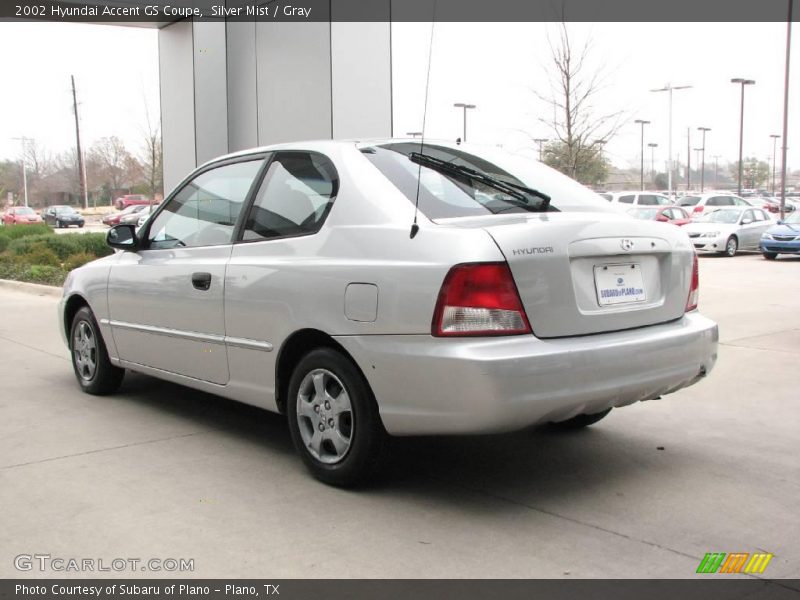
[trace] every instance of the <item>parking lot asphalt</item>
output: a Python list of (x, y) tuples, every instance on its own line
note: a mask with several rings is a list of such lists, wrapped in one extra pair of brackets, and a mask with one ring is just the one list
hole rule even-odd
[[(397, 439), (384, 478), (359, 492), (334, 489), (312, 480), (293, 451), (283, 417), (142, 376), (129, 374), (120, 393), (110, 397), (93, 397), (80, 393), (55, 325), (56, 298), (0, 289), (0, 515), (0, 577), (116, 576), (269, 577), (428, 577), (691, 578), (706, 552), (770, 552), (775, 555), (763, 577), (800, 578), (800, 435), (800, 257), (768, 261), (753, 253), (733, 258), (701, 257), (701, 311), (720, 323), (721, 343), (717, 367), (702, 383), (664, 398), (619, 409), (594, 427), (565, 435), (542, 427), (504, 436)], [(14, 556), (37, 553), (66, 558), (194, 558), (193, 573), (70, 573), (15, 570)]]

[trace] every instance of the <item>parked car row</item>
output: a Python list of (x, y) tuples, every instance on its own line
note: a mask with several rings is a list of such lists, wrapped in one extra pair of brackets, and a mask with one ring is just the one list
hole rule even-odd
[(625, 211), (636, 219), (656, 221), (683, 227), (697, 251), (718, 253), (731, 257), (736, 255), (739, 250), (761, 251), (766, 259), (774, 259), (780, 254), (800, 254), (800, 213), (791, 201), (786, 200), (785, 209), (790, 216), (776, 224), (773, 214), (780, 213), (780, 202), (774, 198), (752, 197), (747, 200), (733, 195), (714, 192), (685, 196), (677, 200), (677, 205), (671, 205), (665, 195), (640, 192), (617, 192), (599, 194), (613, 204), (628, 204), (633, 206)]

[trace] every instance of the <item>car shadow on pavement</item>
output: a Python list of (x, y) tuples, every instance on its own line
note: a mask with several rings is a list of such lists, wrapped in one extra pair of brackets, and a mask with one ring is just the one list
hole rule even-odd
[[(676, 469), (697, 467), (691, 456), (662, 453), (654, 440), (614, 426), (614, 410), (607, 419), (589, 428), (575, 431), (559, 431), (548, 425), (500, 435), (391, 438), (388, 461), (376, 480), (361, 487), (357, 493), (379, 496), (407, 496), (453, 502), (466, 510), (482, 510), (487, 493), (501, 499), (522, 495), (534, 502), (585, 497), (593, 489), (616, 489), (629, 478), (658, 476), (659, 468), (676, 478)], [(138, 374), (129, 373), (117, 398), (137, 403), (212, 430), (221, 430), (272, 453), (295, 455), (285, 416)], [(303, 471), (302, 463), (297, 456), (293, 467)], [(515, 510), (515, 502), (508, 501), (508, 510)]]

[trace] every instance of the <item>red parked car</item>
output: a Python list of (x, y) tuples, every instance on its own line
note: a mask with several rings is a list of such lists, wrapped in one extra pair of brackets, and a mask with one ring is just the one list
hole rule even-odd
[(150, 199), (141, 194), (127, 194), (129, 195), (124, 195), (115, 199), (114, 205), (117, 210), (122, 210), (130, 206), (139, 205), (150, 205)]
[(692, 222), (689, 213), (684, 209), (678, 206), (658, 206), (656, 207), (639, 207), (628, 210), (628, 214), (638, 219), (647, 220), (653, 220), (661, 222), (670, 223), (678, 226), (682, 226)]
[(8, 208), (3, 215), (2, 221), (3, 225), (27, 224), (42, 223), (43, 221), (40, 215), (35, 212), (32, 208), (23, 206)]
[(141, 204), (137, 205), (133, 205), (129, 206), (120, 212), (115, 213), (105, 216), (102, 220), (103, 223), (110, 226), (118, 225), (120, 223), (120, 219), (131, 214), (137, 213), (147, 208), (148, 204)]

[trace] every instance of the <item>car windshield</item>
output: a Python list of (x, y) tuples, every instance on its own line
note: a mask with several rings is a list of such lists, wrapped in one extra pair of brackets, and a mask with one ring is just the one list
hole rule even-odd
[(678, 206), (692, 206), (697, 205), (701, 198), (697, 196), (687, 196), (682, 198), (678, 202)]
[(647, 220), (651, 220), (655, 219), (658, 213), (658, 209), (652, 208), (654, 209), (632, 209), (627, 212), (637, 219)]
[(58, 214), (63, 215), (70, 215), (77, 214), (75, 210), (72, 207), (68, 206), (60, 206), (55, 208), (55, 212)]
[(718, 223), (733, 224), (737, 223), (741, 214), (741, 210), (725, 209), (719, 209), (707, 214), (702, 217), (697, 219), (697, 222)]
[(784, 219), (784, 223), (791, 224), (800, 224), (800, 213), (796, 212), (788, 216)]
[[(569, 210), (575, 211), (614, 212), (599, 195), (556, 171), (535, 161), (492, 149), (482, 150), (480, 156), (460, 149), (426, 143), (422, 149), (420, 142), (400, 142), (362, 147), (360, 152), (403, 193), (410, 202), (415, 203), (419, 190), (419, 211), (432, 219), (532, 212)], [(549, 206), (542, 204), (542, 195), (550, 198)], [(440, 162), (447, 163), (451, 168), (443, 167)]]
[(16, 209), (15, 208), (15, 213), (19, 215), (24, 215), (28, 216), (36, 214), (34, 210), (29, 207), (20, 207)]

